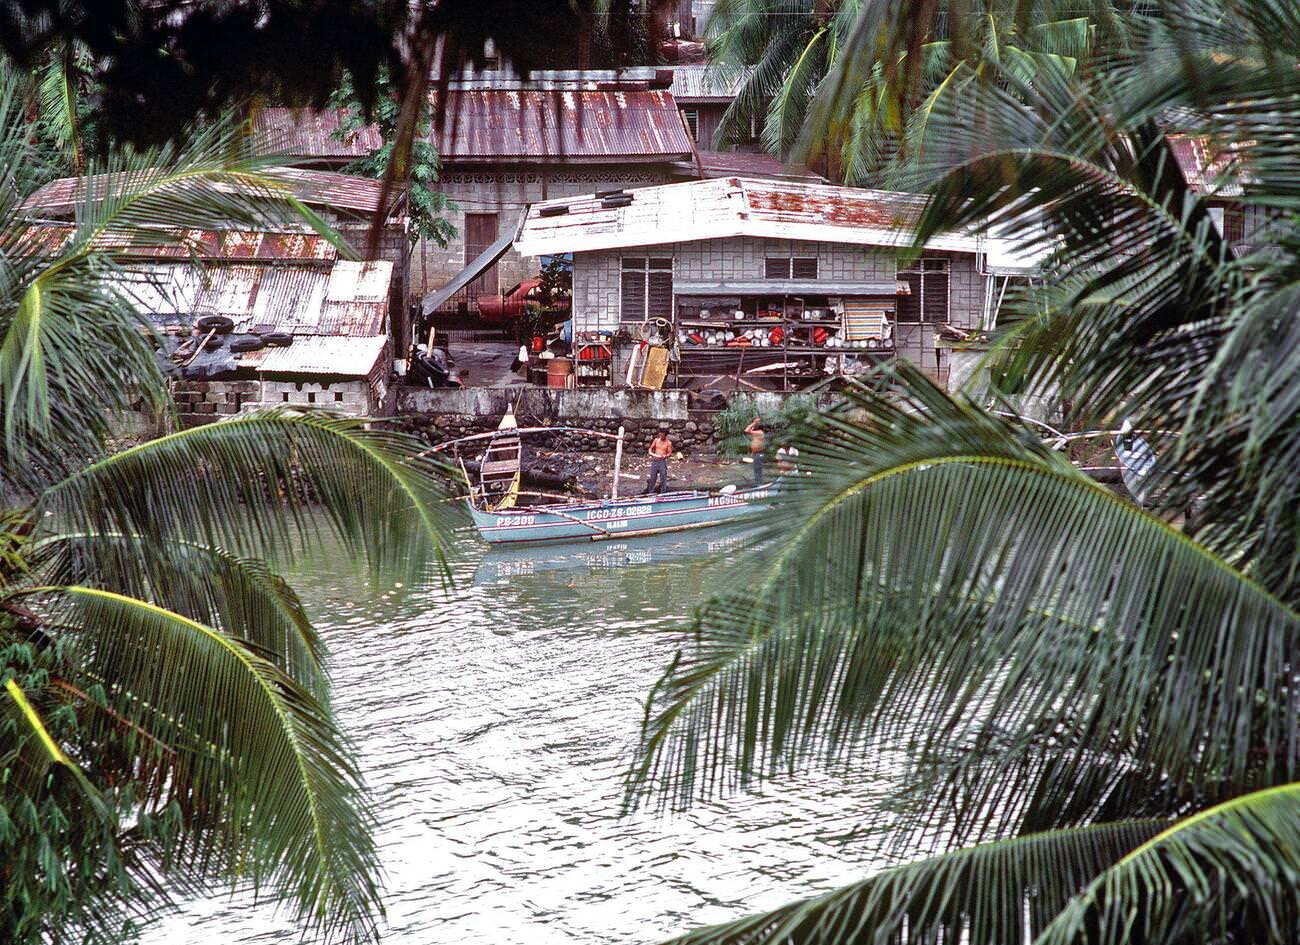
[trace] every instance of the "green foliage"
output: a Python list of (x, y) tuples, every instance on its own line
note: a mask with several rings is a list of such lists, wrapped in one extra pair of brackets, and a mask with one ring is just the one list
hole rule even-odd
[[(957, 97), (967, 86), (994, 83), (1001, 68), (1029, 83), (1042, 70), (1073, 72), (1091, 59), (1098, 44), (1099, 23), (1108, 48), (1117, 41), (1114, 16), (1107, 4), (1001, 3), (914, 5), (843, 0), (787, 4), (776, 14), (766, 0), (721, 0), (706, 28), (717, 71), (725, 76), (748, 70), (739, 94), (723, 118), (723, 138), (743, 137), (753, 120), (762, 125), (764, 148), (786, 159), (813, 156), (828, 157), (836, 175), (849, 184), (876, 184), (901, 173), (924, 147), (929, 116), (939, 102)], [(835, 99), (834, 117), (818, 124), (819, 134), (804, 135), (808, 121), (828, 96)], [(877, 44), (860, 50), (860, 36), (869, 28)], [(844, 69), (844, 56), (858, 53), (853, 70)]]
[[(760, 412), (759, 417), (763, 422), (767, 437), (766, 442), (772, 450), (788, 443), (792, 438), (792, 433), (818, 411), (815, 398), (804, 395), (795, 395), (782, 400), (779, 407)], [(749, 454), (749, 436), (743, 431), (756, 418), (753, 409), (740, 404), (730, 404), (714, 418), (715, 434), (717, 438), (719, 455), (735, 457)]]
[[(1267, 0), (1233, 4), (1188, 0), (1128, 20), (1125, 44), (1110, 47), (1105, 67), (1025, 69), (1002, 48), (968, 48), (972, 69), (985, 76), (935, 100), (925, 114), (925, 146), (909, 178), (932, 191), (916, 244), (950, 228), (995, 224), (1047, 258), (1045, 276), (1009, 299), (1014, 314), (996, 339), (996, 368), (1014, 389), (1063, 399), (1072, 423), (1162, 431), (1152, 490), (1167, 500), (1145, 511), (1088, 479), (1023, 424), (946, 395), (905, 365), (892, 377), (894, 396), (856, 390), (843, 406), (797, 431), (801, 470), (771, 524), (769, 545), (735, 565), (744, 594), (721, 594), (702, 607), (692, 635), (652, 693), (630, 787), (678, 804), (816, 765), (900, 780), (894, 805), (866, 814), (864, 827), (884, 830), (888, 854), (947, 851), (803, 903), (687, 936), (690, 943), (972, 942), (1291, 943), (1300, 933), (1296, 824), (1300, 823), (1300, 736), (1293, 668), (1300, 637), (1300, 461), (1300, 318), (1300, 182), (1293, 129), (1300, 126), (1300, 8)], [(923, 11), (886, 21), (878, 4), (864, 6), (799, 134), (816, 138), (848, 118), (857, 81), (922, 33)], [(1175, 162), (1174, 132), (1208, 136), (1224, 151), (1226, 174), (1205, 193), (1189, 186)], [(1211, 199), (1238, 198), (1254, 231), (1232, 245), (1211, 218)], [(1117, 841), (1105, 852), (1091, 845), (1101, 835)]]
[(330, 712), (323, 646), (293, 590), (268, 562), (301, 556), (330, 534), (378, 573), (410, 575), (438, 556), (446, 537), (440, 472), (414, 440), (322, 414), (253, 413), (124, 448), (109, 441), (139, 403), (167, 414), (173, 409), (150, 346), (150, 327), (120, 295), (114, 280), (129, 257), (223, 223), (257, 227), (287, 222), (302, 208), (266, 170), (267, 160), (242, 156), (236, 125), (221, 121), (194, 132), (187, 146), (115, 155), (90, 167), (74, 224), (56, 240), (35, 241), (21, 205), (49, 168), (26, 123), (18, 82), (0, 71), (0, 289), (1, 508), (0, 543), (0, 935), (6, 942), (80, 941), (122, 943), (172, 899), (236, 883), (292, 906), (305, 930), (328, 940), (374, 941), (382, 882), (370, 833), (373, 819), (351, 751)]
[(432, 99), (422, 102), (415, 122), (408, 156), (398, 150), (401, 129), (402, 101), (393, 88), (388, 73), (384, 71), (379, 75), (376, 98), (368, 112), (359, 98), (350, 76), (345, 76), (341, 85), (330, 97), (330, 107), (342, 110), (345, 118), (334, 133), (339, 140), (346, 140), (371, 123), (377, 126), (384, 143), (378, 150), (347, 165), (344, 171), (376, 179), (385, 179), (392, 167), (395, 181), (405, 184), (411, 225), (410, 238), (413, 244), (423, 237), (444, 246), (455, 236), (455, 228), (444, 215), (459, 208), (444, 194), (434, 189), (439, 173), (439, 157), (431, 139), (433, 122)]

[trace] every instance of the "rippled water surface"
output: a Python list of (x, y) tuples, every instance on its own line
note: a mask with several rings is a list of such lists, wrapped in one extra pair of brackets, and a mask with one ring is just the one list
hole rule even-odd
[[(870, 790), (817, 775), (784, 782), (760, 795), (729, 796), (672, 816), (621, 813), (621, 780), (638, 730), (643, 700), (681, 638), (676, 633), (706, 587), (740, 578), (728, 569), (728, 536), (710, 533), (711, 557), (692, 557), (702, 540), (501, 554), (469, 545), (454, 563), (455, 585), (370, 589), (325, 560), (295, 580), (329, 647), (340, 724), (360, 743), (360, 761), (379, 811), (378, 843), (387, 885), (384, 945), (523, 945), (655, 942), (686, 929), (774, 906), (861, 877), (872, 868), (865, 851), (841, 838), (858, 824)], [(287, 918), (236, 895), (193, 903), (146, 934), (147, 945), (187, 942), (263, 943), (300, 941)]]

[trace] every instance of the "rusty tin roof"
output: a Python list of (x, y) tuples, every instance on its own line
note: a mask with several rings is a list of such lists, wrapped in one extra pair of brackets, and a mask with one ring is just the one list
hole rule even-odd
[(1239, 156), (1232, 147), (1226, 147), (1208, 137), (1191, 135), (1171, 134), (1168, 139), (1176, 161), (1190, 189), (1196, 194), (1224, 198), (1235, 198), (1244, 195)]
[[(268, 168), (262, 173), (284, 187), (287, 194), (311, 205), (345, 210), (372, 216), (381, 206), (382, 182), (358, 176), (331, 172), (296, 168)], [(42, 186), (23, 202), (22, 209), (28, 212), (69, 217), (86, 198), (88, 190), (85, 177), (67, 177), (52, 181)], [(128, 184), (132, 174), (125, 172), (95, 176), (89, 189), (98, 200), (105, 194)], [(401, 190), (390, 194), (390, 208), (402, 200)], [(234, 192), (234, 186), (218, 182), (214, 189), (223, 192)]]
[[(317, 110), (280, 107), (268, 107), (257, 110), (253, 117), (254, 136), (259, 146), (269, 151), (299, 157), (350, 159), (367, 156), (384, 145), (383, 139), (377, 127), (369, 124), (353, 131), (340, 132), (346, 112), (339, 110)], [(337, 131), (342, 135), (342, 140), (335, 136)]]
[[(797, 182), (729, 177), (631, 189), (623, 200), (611, 206), (599, 197), (562, 198), (532, 205), (522, 222), (515, 248), (525, 256), (735, 237), (779, 238), (864, 245), (905, 247), (911, 243), (913, 228), (925, 204), (925, 198), (909, 194)], [(973, 233), (940, 234), (927, 243), (928, 249), (982, 252), (985, 240)], [(566, 208), (562, 213), (547, 208)]]
[(448, 92), (446, 123), (438, 140), (438, 151), (446, 162), (470, 163), (629, 162), (673, 160), (692, 155), (692, 145), (671, 94), (664, 91), (469, 90)]

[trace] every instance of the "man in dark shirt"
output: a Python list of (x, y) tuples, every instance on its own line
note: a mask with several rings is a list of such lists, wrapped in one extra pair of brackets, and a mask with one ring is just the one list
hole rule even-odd
[(643, 494), (647, 494), (652, 492), (661, 493), (665, 491), (667, 480), (667, 461), (673, 452), (673, 445), (668, 435), (667, 426), (661, 426), (655, 438), (651, 441), (648, 452), (650, 458), (649, 477)]

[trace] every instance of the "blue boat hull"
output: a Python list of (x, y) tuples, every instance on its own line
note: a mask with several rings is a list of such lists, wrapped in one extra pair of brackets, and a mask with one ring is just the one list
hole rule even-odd
[(779, 489), (778, 480), (760, 486), (736, 489), (733, 493), (695, 491), (527, 507), (491, 512), (471, 508), (471, 513), (481, 536), (490, 543), (598, 541), (706, 527), (737, 521), (763, 511)]

